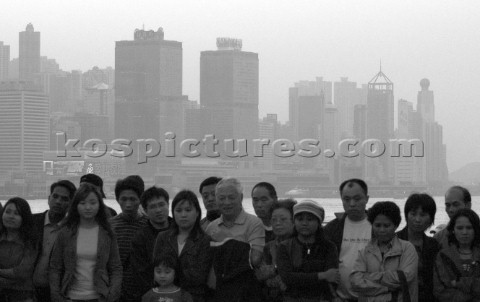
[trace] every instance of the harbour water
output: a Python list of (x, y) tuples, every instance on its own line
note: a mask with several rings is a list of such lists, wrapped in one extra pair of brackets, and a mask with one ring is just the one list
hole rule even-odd
[[(328, 222), (334, 218), (334, 213), (343, 211), (342, 203), (339, 198), (308, 198), (315, 201), (325, 209), (326, 216), (324, 221)], [(448, 223), (448, 216), (445, 211), (444, 200), (444, 196), (436, 196), (434, 197), (437, 207), (437, 212), (434, 226)], [(405, 221), (403, 213), (403, 210), (406, 199), (370, 198), (368, 203), (367, 208), (373, 205), (377, 201), (381, 201), (388, 200), (393, 201), (400, 207), (402, 214), (402, 222), (399, 228), (400, 229), (405, 225)], [(48, 209), (48, 204), (46, 199), (40, 199), (36, 200), (29, 200), (30, 205), (33, 213), (39, 213)], [(244, 209), (248, 212), (254, 214), (251, 198), (244, 198), (243, 203)], [(120, 214), (120, 207), (116, 200), (112, 199), (107, 199), (106, 204), (114, 209)], [(479, 213), (480, 213), (480, 204), (474, 201), (480, 199), (480, 196), (472, 196), (472, 209)], [(202, 215), (205, 216), (205, 210), (201, 201), (201, 197), (199, 199), (202, 209)], [(305, 200), (306, 198), (297, 198), (297, 201)], [(5, 204), (5, 201), (0, 201), (4, 204)]]

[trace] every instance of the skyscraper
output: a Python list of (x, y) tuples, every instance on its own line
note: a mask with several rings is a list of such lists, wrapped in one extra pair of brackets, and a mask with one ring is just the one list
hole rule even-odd
[(257, 53), (242, 51), (242, 41), (238, 39), (224, 38), (217, 38), (217, 51), (202, 51), (200, 61), (200, 102), (203, 109), (212, 111), (212, 128), (217, 132), (213, 133), (220, 139), (230, 138), (235, 139), (249, 139), (257, 137), (258, 129), (259, 80), (259, 62)]
[(441, 187), (448, 179), (448, 171), (446, 163), (446, 147), (443, 141), (443, 128), (435, 119), (434, 96), (433, 91), (429, 90), (430, 82), (428, 79), (422, 79), (420, 82), (421, 89), (418, 93), (417, 98), (417, 112), (419, 116), (421, 133), (419, 133), (424, 143), (425, 149), (426, 171), (426, 179), (429, 184)]
[[(290, 123), (293, 128), (296, 135), (300, 135), (299, 132), (299, 121), (301, 117), (299, 113), (299, 99), (304, 96), (317, 96), (323, 95), (324, 104), (330, 104), (332, 101), (332, 82), (323, 80), (323, 77), (316, 77), (316, 81), (300, 81), (294, 84), (294, 87), (289, 88), (289, 119)], [(302, 139), (302, 137), (297, 136), (298, 139)]]
[(30, 22), (26, 27), (25, 31), (19, 33), (19, 75), (20, 79), (25, 80), (34, 81), (34, 75), (40, 72), (41, 68), (40, 59), (40, 32), (35, 32), (33, 26)]
[(9, 75), (10, 54), (10, 47), (9, 45), (5, 45), (1, 40), (0, 42), (0, 80), (4, 80), (8, 79)]
[(342, 77), (339, 82), (334, 82), (334, 102), (338, 109), (339, 118), (340, 126), (340, 137), (350, 137), (353, 133), (354, 109), (355, 105), (362, 104), (366, 104), (366, 89), (362, 88), (358, 88), (356, 82), (350, 82), (347, 77)]
[[(384, 144), (387, 149), (389, 145), (389, 140), (394, 138), (394, 101), (393, 90), (394, 86), (388, 77), (384, 74), (381, 69), (371, 80), (368, 84), (367, 107), (367, 139), (375, 139)], [(367, 172), (366, 176), (373, 182), (393, 183), (393, 170), (391, 158), (386, 153), (382, 155), (374, 158), (366, 158), (366, 164)]]
[(0, 83), (0, 121), (2, 121), (2, 125), (0, 133), (0, 140), (2, 143), (2, 148), (0, 148), (0, 173), (8, 173), (12, 171), (33, 172), (41, 172), (43, 168), (43, 152), (49, 149), (50, 130), (49, 113), (49, 104), (48, 97), (43, 93), (33, 90), (29, 85), (24, 82), (5, 82)]
[[(183, 119), (174, 114), (182, 111), (182, 51), (182, 42), (164, 40), (164, 29), (160, 28), (156, 31), (135, 29), (133, 41), (117, 41), (115, 51), (115, 136), (129, 139), (144, 138), (157, 138), (166, 131), (175, 131), (179, 137), (183, 129)], [(169, 125), (169, 129), (159, 129), (163, 123)], [(170, 112), (161, 112), (162, 108), (169, 108)], [(161, 116), (165, 121), (160, 121)], [(167, 123), (164, 118), (168, 118)]]

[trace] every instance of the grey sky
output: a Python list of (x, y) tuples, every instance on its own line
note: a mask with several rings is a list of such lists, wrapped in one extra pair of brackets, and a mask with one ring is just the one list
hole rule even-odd
[(200, 50), (216, 50), (215, 39), (221, 35), (243, 39), (243, 50), (259, 53), (260, 67), (260, 114), (278, 113), (281, 120), (288, 120), (288, 87), (300, 80), (314, 80), (317, 75), (332, 82), (344, 76), (359, 84), (368, 82), (378, 70), (381, 59), (383, 72), (395, 83), (395, 100), (402, 98), (415, 103), (420, 80), (425, 77), (431, 80), (430, 89), (435, 92), (436, 118), (444, 127), (444, 140), (447, 144), (447, 160), (450, 172), (469, 162), (480, 161), (480, 30), (480, 5), (478, 1), (369, 1), (274, 0), (210, 1), (195, 0), (187, 1), (98, 1), (20, 0), (2, 2), (2, 17), (0, 21), (0, 40), (11, 46), (11, 58), (18, 57), (18, 34), (30, 21), (41, 34), (41, 54), (57, 60), (63, 70), (81, 69), (85, 71), (94, 66), (114, 66), (114, 53), (115, 41), (133, 39), (134, 28), (156, 29), (163, 26), (166, 39), (183, 42), (183, 92), (195, 101), (199, 99), (199, 66)]

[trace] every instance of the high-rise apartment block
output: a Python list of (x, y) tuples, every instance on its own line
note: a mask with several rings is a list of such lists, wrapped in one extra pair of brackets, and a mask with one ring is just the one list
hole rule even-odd
[(2, 124), (0, 131), (0, 140), (2, 143), (2, 148), (0, 148), (0, 173), (8, 173), (13, 171), (32, 172), (41, 172), (43, 168), (42, 164), (43, 158), (43, 152), (49, 149), (50, 130), (49, 111), (49, 104), (48, 97), (44, 94), (35, 90), (27, 82), (11, 81), (5, 81), (0, 83), (0, 120)]
[(26, 80), (33, 81), (35, 75), (41, 71), (40, 48), (40, 32), (35, 32), (33, 26), (30, 22), (26, 27), (25, 31), (19, 33), (19, 76), (21, 80)]

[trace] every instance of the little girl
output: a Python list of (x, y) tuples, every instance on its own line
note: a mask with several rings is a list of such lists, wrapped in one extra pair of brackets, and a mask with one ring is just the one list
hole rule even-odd
[(143, 295), (142, 302), (193, 302), (192, 296), (187, 292), (175, 285), (176, 277), (175, 271), (178, 266), (177, 258), (172, 255), (164, 254), (159, 254), (154, 260), (154, 279), (157, 286)]

